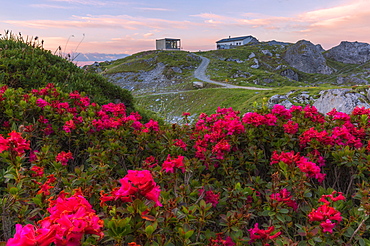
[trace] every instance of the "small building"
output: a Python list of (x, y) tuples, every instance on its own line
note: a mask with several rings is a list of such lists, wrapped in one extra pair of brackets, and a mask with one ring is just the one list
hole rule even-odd
[(157, 39), (156, 42), (156, 50), (180, 50), (181, 44), (181, 43), (180, 39), (169, 38), (165, 38), (163, 39)]
[(233, 48), (237, 46), (244, 45), (253, 42), (258, 42), (258, 41), (255, 37), (251, 36), (247, 36), (235, 37), (231, 38), (229, 35), (229, 38), (223, 39), (220, 40), (216, 42), (217, 46), (217, 49), (228, 49)]

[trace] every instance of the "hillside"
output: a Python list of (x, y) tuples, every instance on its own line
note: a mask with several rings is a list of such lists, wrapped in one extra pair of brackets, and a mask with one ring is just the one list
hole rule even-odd
[(16, 36), (8, 33), (0, 39), (0, 82), (14, 88), (22, 88), (26, 90), (44, 87), (49, 83), (53, 83), (65, 92), (80, 91), (90, 97), (92, 101), (102, 104), (119, 100), (124, 103), (128, 107), (128, 111), (134, 111), (132, 94), (124, 89), (107, 81), (107, 79), (98, 74), (85, 71), (74, 64), (61, 57), (54, 55), (49, 51), (42, 48), (42, 42), (36, 38), (24, 38), (21, 36)]
[[(243, 111), (251, 110), (255, 102), (260, 104), (277, 94), (300, 98), (299, 93), (303, 92), (310, 100), (295, 100), (297, 104), (303, 105), (312, 102), (319, 97), (319, 92), (323, 90), (341, 87), (348, 87), (368, 84), (370, 80), (370, 63), (364, 50), (368, 49), (367, 44), (343, 42), (332, 50), (324, 51), (320, 45), (315, 45), (308, 41), (302, 40), (294, 44), (272, 41), (240, 46), (233, 49), (215, 50), (191, 53), (183, 51), (151, 51), (141, 52), (128, 57), (107, 63), (96, 64), (88, 68), (96, 71), (109, 78), (109, 81), (122, 87), (131, 90), (135, 97), (137, 104), (146, 109), (153, 110), (171, 122), (176, 122), (184, 111), (190, 111), (194, 116), (202, 112), (213, 113), (218, 106), (229, 107)], [(199, 55), (210, 59), (206, 74), (211, 80), (238, 86), (262, 88), (268, 88), (272, 90), (266, 92), (249, 90), (226, 89), (221, 86), (203, 82), (203, 87), (194, 87), (192, 82), (197, 81), (193, 75), (200, 62)], [(346, 61), (341, 58), (346, 51), (350, 54)]]

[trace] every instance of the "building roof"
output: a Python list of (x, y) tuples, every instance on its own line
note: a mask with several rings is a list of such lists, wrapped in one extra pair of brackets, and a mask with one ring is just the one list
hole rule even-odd
[(180, 41), (180, 39), (170, 38), (165, 38), (161, 39), (156, 39), (159, 40), (163, 40), (176, 41)]
[(217, 43), (224, 42), (228, 42), (235, 41), (244, 40), (244, 39), (252, 37), (253, 36), (248, 35), (250, 36), (245, 36), (230, 38), (222, 39), (216, 42)]

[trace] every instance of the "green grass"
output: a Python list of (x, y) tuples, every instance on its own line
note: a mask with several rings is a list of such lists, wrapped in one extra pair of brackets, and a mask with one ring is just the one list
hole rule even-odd
[(140, 96), (135, 98), (135, 104), (143, 108), (145, 108), (155, 112), (161, 117), (168, 121), (173, 118), (181, 118), (182, 112), (190, 112), (194, 120), (200, 113), (210, 114), (215, 113), (217, 107), (227, 108), (231, 107), (235, 110), (239, 110), (243, 113), (253, 110), (256, 105), (261, 105), (265, 102), (272, 96), (278, 94), (286, 94), (291, 91), (295, 91), (289, 97), (293, 97), (306, 90), (311, 96), (317, 96), (321, 90), (336, 88), (335, 86), (309, 87), (300, 87), (284, 86), (286, 87), (276, 88), (272, 90), (265, 91), (261, 91), (238, 89), (227, 89), (223, 88), (203, 89), (199, 90), (168, 94)]

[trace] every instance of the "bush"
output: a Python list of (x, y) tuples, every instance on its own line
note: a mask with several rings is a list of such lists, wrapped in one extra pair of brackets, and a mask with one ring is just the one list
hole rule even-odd
[(53, 83), (58, 86), (66, 93), (77, 91), (84, 93), (90, 97), (92, 101), (103, 104), (119, 100), (124, 103), (130, 112), (134, 111), (133, 98), (130, 92), (122, 88), (107, 81), (103, 76), (85, 71), (69, 61), (59, 56), (51, 54), (51, 52), (42, 48), (43, 41), (36, 38), (27, 38), (27, 41), (21, 36), (16, 36), (8, 33), (0, 39), (0, 82), (14, 88), (22, 88), (27, 90), (45, 87), (49, 83)]
[[(370, 110), (357, 107), (350, 116), (333, 110), (324, 117), (312, 106), (287, 108), (277, 105), (271, 110), (264, 106), (244, 115), (229, 109), (220, 108), (212, 115), (201, 114), (193, 125), (158, 126), (156, 121), (151, 120), (144, 124), (140, 122), (140, 115), (136, 113), (127, 114), (124, 104), (107, 104), (100, 106), (78, 93), (66, 93), (51, 85), (29, 92), (4, 86), (0, 90), (0, 156), (1, 160), (0, 193), (2, 240), (11, 245), (28, 241), (31, 245), (143, 245), (369, 245), (369, 178), (370, 148), (368, 143)], [(184, 113), (184, 122), (190, 114)]]

